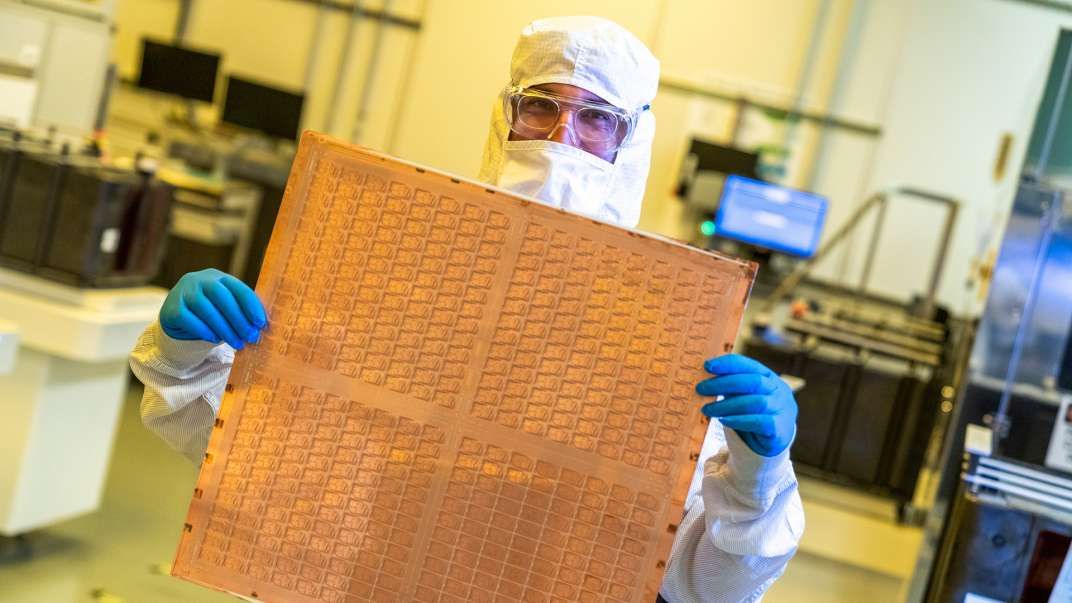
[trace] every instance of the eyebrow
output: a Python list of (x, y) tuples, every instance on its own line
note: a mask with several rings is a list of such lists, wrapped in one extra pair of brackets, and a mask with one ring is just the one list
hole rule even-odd
[[(581, 97), (574, 99), (581, 101), (599, 104), (603, 104), (612, 107), (615, 106), (590, 91), (580, 88), (583, 93)], [(538, 85), (531, 88), (557, 97), (569, 98), (553, 90), (544, 89), (543, 85)]]

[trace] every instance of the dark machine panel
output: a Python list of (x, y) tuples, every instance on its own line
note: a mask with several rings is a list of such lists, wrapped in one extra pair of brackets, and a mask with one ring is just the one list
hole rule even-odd
[(147, 283), (156, 273), (164, 246), (171, 201), (171, 188), (135, 172), (104, 167), (91, 158), (60, 153), (24, 152), (15, 145), (6, 145), (0, 153), (0, 195), (0, 265), (71, 285), (87, 287), (133, 286)]
[(847, 378), (847, 372), (844, 364), (812, 356), (802, 358), (800, 376), (808, 383), (799, 393), (798, 398), (800, 409), (797, 438), (794, 444), (793, 456), (796, 461), (819, 467), (826, 466), (825, 459), (834, 431), (841, 389)]
[[(118, 222), (119, 213), (138, 196), (141, 179), (133, 173), (115, 172), (111, 173), (76, 168), (69, 171), (56, 201), (54, 226), (49, 234), (42, 263), (43, 267), (76, 274), (90, 271), (88, 263), (95, 255), (112, 256), (118, 248), (119, 231), (110, 225)], [(97, 211), (86, 211), (94, 207)]]
[(934, 542), (935, 555), (924, 549), (920, 559), (936, 558), (934, 565), (920, 565), (911, 590), (928, 603), (962, 600), (968, 591), (1002, 601), (1051, 602), (1057, 572), (1067, 555), (1072, 534), (1072, 480), (1060, 437), (1066, 396), (1070, 393), (1069, 353), (1072, 348), (1072, 223), (1072, 194), (1067, 185), (1068, 148), (1049, 141), (1068, 139), (1072, 97), (1065, 94), (1072, 68), (1072, 31), (1063, 31), (1060, 36), (999, 251), (957, 406), (951, 419), (949, 444), (944, 451), (935, 512), (928, 522), (924, 545)]
[(988, 507), (963, 499), (954, 511), (957, 521), (958, 534), (955, 542), (947, 553), (949, 564), (938, 601), (963, 601), (968, 592), (1002, 601), (1016, 601), (1029, 553), (1029, 544), (1034, 522), (1030, 514)]
[[(865, 482), (874, 482), (878, 480), (886, 444), (894, 440), (896, 434), (890, 429), (895, 413), (903, 417), (899, 411), (906, 401), (904, 389), (910, 386), (910, 380), (898, 375), (871, 370), (860, 370), (857, 377), (856, 394), (849, 407), (842, 413), (845, 417), (843, 434), (833, 460), (833, 466), (837, 472)], [(892, 400), (892, 404), (885, 402)]]
[(232, 261), (234, 250), (233, 245), (217, 245), (196, 241), (169, 234), (167, 250), (157, 274), (152, 283), (157, 286), (171, 289), (185, 273), (206, 269), (206, 267), (228, 267)]
[(55, 195), (64, 175), (63, 165), (58, 156), (50, 156), (35, 154), (24, 154), (18, 160), (17, 168), (14, 173), (6, 214), (0, 233), (0, 256), (9, 265), (25, 267), (34, 264), (41, 241), (40, 233), (46, 228)]
[(1057, 380), (1057, 386), (1061, 389), (1068, 391), (1072, 391), (1072, 333), (1070, 333), (1066, 341), (1066, 345), (1062, 357)]
[(745, 351), (779, 373), (803, 378), (806, 384), (796, 395), (799, 407), (798, 428), (791, 455), (801, 471), (907, 502), (911, 499), (937, 413), (940, 396), (936, 377), (925, 378), (906, 364), (894, 361), (862, 360), (852, 354), (826, 349), (806, 349), (788, 345), (772, 345), (755, 339), (747, 342)]
[(1016, 601), (1020, 603), (1048, 603), (1072, 539), (1072, 529), (1062, 523), (1031, 513), (992, 506), (974, 499), (961, 496), (952, 510), (948, 543), (939, 560), (945, 570), (938, 576), (934, 601), (963, 601), (966, 594), (970, 593), (1002, 601)]

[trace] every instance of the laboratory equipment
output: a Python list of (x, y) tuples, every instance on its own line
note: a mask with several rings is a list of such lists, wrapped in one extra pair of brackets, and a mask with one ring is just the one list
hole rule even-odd
[[(792, 452), (800, 472), (883, 496), (896, 503), (904, 520), (916, 520), (929, 502), (918, 497), (921, 468), (937, 455), (936, 435), (943, 431), (940, 409), (946, 398), (942, 393), (952, 381), (966, 352), (964, 323), (935, 308), (934, 295), (941, 278), (950, 233), (956, 220), (958, 202), (945, 196), (911, 188), (895, 188), (873, 195), (818, 249), (767, 296), (752, 322), (752, 332), (743, 350), (778, 372), (803, 378), (807, 385), (798, 393), (800, 430)], [(910, 306), (864, 294), (887, 205), (893, 196), (912, 196), (946, 207), (945, 237), (939, 241), (929, 277), (929, 288)], [(849, 235), (871, 211), (879, 212), (859, 287), (844, 289), (805, 280), (815, 264)], [(818, 224), (817, 213), (809, 213), (804, 223)], [(798, 237), (797, 250), (807, 250)]]
[(216, 179), (180, 170), (162, 169), (158, 174), (159, 178), (174, 187), (174, 199), (168, 228), (167, 249), (153, 284), (170, 289), (183, 274), (207, 268), (217, 268), (241, 279), (245, 277), (258, 217), (261, 191), (255, 186), (241, 181)]
[(730, 175), (738, 175), (755, 179), (758, 175), (759, 155), (742, 149), (720, 145), (712, 142), (693, 138), (689, 144), (689, 149), (683, 161), (677, 193), (693, 211), (708, 215), (716, 209), (724, 181)]
[[(213, 227), (216, 232), (231, 231), (235, 235), (221, 236), (205, 236), (205, 229), (173, 231), (170, 245), (176, 252), (167, 254), (158, 284), (170, 288), (183, 273), (208, 267), (215, 267), (233, 274), (252, 286), (256, 281), (284, 192), (293, 152), (278, 144), (271, 150), (262, 147), (265, 141), (245, 140), (233, 147), (212, 149), (195, 141), (174, 140), (168, 145), (167, 156), (185, 164), (189, 173), (178, 178), (179, 185), (200, 190), (213, 195), (222, 192), (229, 195), (240, 188), (228, 187), (227, 183), (245, 183), (255, 188), (259, 201), (256, 207), (248, 207), (246, 216), (254, 222), (248, 244), (243, 237), (244, 225), (234, 223), (233, 216), (219, 215), (220, 221), (230, 224)], [(204, 177), (203, 172), (214, 166), (222, 166), (224, 185)], [(244, 265), (233, 265), (231, 261), (239, 246), (246, 249)], [(234, 199), (228, 199), (221, 207), (236, 209)], [(165, 170), (165, 177), (175, 176), (175, 170)], [(191, 217), (185, 210), (179, 209), (184, 218)]]
[(271, 137), (286, 139), (297, 139), (304, 102), (304, 94), (291, 92), (235, 76), (228, 76), (227, 81), (227, 90), (221, 120), (225, 123), (259, 131)]
[(1068, 555), (1072, 529), (1072, 398), (1067, 367), (1072, 325), (1072, 205), (1067, 181), (1069, 149), (1057, 141), (1067, 137), (1068, 117), (1072, 112), (1072, 99), (1064, 95), (1072, 76), (1072, 31), (1061, 34), (991, 281), (986, 304), (953, 411), (941, 461), (942, 473), (911, 590), (912, 600), (949, 601), (971, 594), (1002, 601), (1072, 601), (1072, 584), (1058, 585), (1057, 574), (1072, 563)]
[(822, 196), (736, 175), (729, 175), (725, 181), (715, 220), (715, 235), (736, 240), (769, 250), (806, 258), (815, 255), (825, 220), (828, 201)]
[(113, 287), (145, 284), (156, 274), (165, 242), (165, 234), (171, 200), (171, 188), (143, 174), (102, 164), (95, 158), (12, 139), (0, 142), (0, 265), (55, 281), (83, 287)]
[(219, 64), (221, 58), (220, 54), (194, 49), (184, 45), (174, 45), (143, 38), (141, 62), (137, 85), (142, 88), (174, 95), (184, 98), (209, 103), (213, 102)]

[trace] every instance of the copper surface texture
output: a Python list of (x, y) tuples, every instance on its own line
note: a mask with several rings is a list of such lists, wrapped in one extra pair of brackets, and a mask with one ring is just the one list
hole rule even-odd
[(695, 390), (705, 359), (730, 350), (754, 276), (754, 265), (581, 217), (307, 132), (301, 141), (257, 288), (271, 322), (260, 344), (238, 354), (189, 510), (173, 572), (184, 578), (248, 598), (286, 602), (417, 601), (654, 601), (705, 428)]

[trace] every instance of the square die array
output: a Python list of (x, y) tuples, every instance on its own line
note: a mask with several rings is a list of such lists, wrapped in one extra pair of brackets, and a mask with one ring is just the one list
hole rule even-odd
[(400, 183), (325, 166), (311, 184), (313, 203), (301, 214), (293, 252), (289, 257), (273, 306), (273, 330), (266, 336), (266, 344), (285, 357), (449, 408), (455, 407), (490, 291), (493, 275), (499, 266), (509, 222), (505, 215)]
[(461, 602), (522, 601), (629, 601), (637, 586), (644, 556), (649, 551), (660, 502), (656, 496), (499, 447), (464, 437), (454, 464), (418, 584), (417, 600)]
[(381, 601), (398, 594), (428, 497), (429, 487), (445, 442), (442, 430), (261, 373), (247, 395), (232, 454), (225, 462), (219, 493), (208, 515), (208, 529), (199, 554), (201, 560), (317, 600), (336, 602), (360, 600)]
[(201, 473), (174, 568), (175, 574), (252, 598), (274, 601), (649, 601), (657, 588), (671, 538), (668, 526), (680, 517), (686, 464), (699, 420), (694, 389), (704, 359), (729, 348), (753, 272), (747, 265), (607, 226), (410, 166), (315, 135), (304, 136), (257, 290), (265, 299), (271, 324), (261, 345), (239, 354)]
[(524, 236), (473, 405), (472, 415), (661, 475), (670, 475), (682, 428), (695, 415), (693, 386), (721, 308), (721, 297), (709, 293), (726, 289), (725, 279), (705, 277), (690, 270), (676, 268), (665, 261), (534, 223), (530, 224)]

